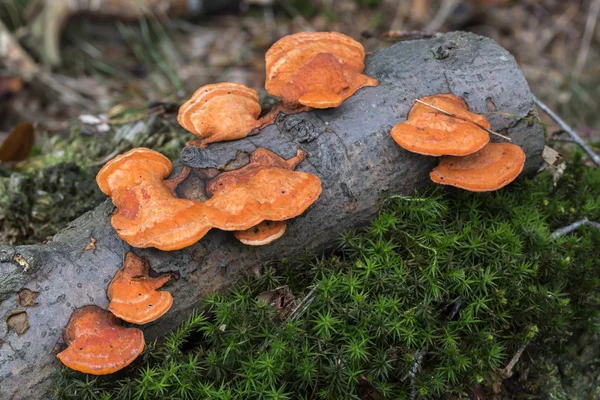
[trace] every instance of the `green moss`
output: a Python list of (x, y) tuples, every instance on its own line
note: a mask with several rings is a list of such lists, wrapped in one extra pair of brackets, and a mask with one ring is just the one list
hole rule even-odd
[(41, 242), (48, 236), (53, 235), (83, 213), (93, 208), (106, 199), (96, 185), (95, 176), (103, 163), (117, 155), (135, 147), (146, 147), (154, 149), (164, 154), (171, 159), (177, 159), (180, 150), (190, 138), (190, 134), (181, 129), (175, 129), (169, 121), (153, 117), (148, 120), (113, 127), (117, 132), (107, 140), (106, 134), (83, 134), (81, 127), (74, 128), (67, 139), (56, 136), (42, 138), (41, 142), (27, 161), (27, 168), (17, 171), (0, 168), (0, 227), (2, 232), (0, 242), (21, 244)]
[[(555, 188), (549, 173), (493, 193), (476, 194), (453, 190), (440, 190), (413, 197), (396, 196), (389, 199), (379, 215), (364, 231), (344, 234), (334, 255), (302, 261), (283, 261), (276, 269), (268, 268), (259, 279), (246, 280), (226, 295), (210, 294), (199, 307), (203, 312), (193, 315), (186, 324), (147, 350), (136, 367), (122, 373), (121, 380), (106, 378), (87, 382), (83, 376), (67, 371), (55, 392), (58, 398), (76, 398), (151, 399), (155, 398), (266, 399), (303, 398), (356, 399), (358, 378), (364, 375), (389, 398), (431, 398), (442, 395), (465, 396), (472, 386), (493, 384), (499, 372), (522, 344), (548, 358), (559, 359), (573, 332), (590, 330), (598, 319), (600, 279), (600, 231), (585, 227), (553, 241), (551, 232), (584, 216), (600, 221), (600, 170), (584, 168), (576, 159)], [(311, 305), (298, 319), (281, 321), (275, 308), (255, 299), (260, 292), (287, 284), (299, 300), (316, 287)], [(553, 375), (540, 370), (537, 383)], [(542, 384), (522, 390), (541, 391)]]

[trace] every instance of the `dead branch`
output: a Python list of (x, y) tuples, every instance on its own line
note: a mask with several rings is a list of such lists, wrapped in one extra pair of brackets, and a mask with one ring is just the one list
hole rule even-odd
[(586, 226), (590, 226), (596, 229), (600, 230), (600, 223), (588, 220), (587, 217), (566, 226), (558, 229), (551, 234), (550, 238), (554, 240), (562, 236), (570, 233), (576, 230), (580, 227), (585, 225)]
[(540, 99), (533, 95), (534, 103), (558, 124), (573, 140), (576, 143), (583, 149), (597, 166), (600, 166), (600, 156), (594, 152), (576, 132), (563, 120), (555, 113), (544, 103)]

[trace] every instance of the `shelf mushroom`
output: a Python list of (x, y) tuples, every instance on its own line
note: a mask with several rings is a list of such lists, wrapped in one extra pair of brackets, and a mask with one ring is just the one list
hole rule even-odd
[(286, 230), (288, 224), (284, 221), (263, 221), (263, 222), (247, 230), (234, 232), (234, 236), (242, 243), (251, 246), (260, 246), (268, 244), (282, 237)]
[(142, 331), (136, 328), (127, 328), (120, 326), (120, 322), (112, 313), (94, 305), (88, 305), (74, 311), (65, 328), (63, 336), (68, 347), (57, 355), (61, 362), (69, 368), (82, 372), (95, 375), (103, 375), (113, 373), (132, 363), (144, 348), (144, 339)]
[(477, 192), (493, 191), (502, 188), (516, 179), (523, 169), (527, 157), (520, 146), (507, 143), (489, 143), (484, 148), (477, 152), (463, 157), (449, 156), (442, 157), (438, 166), (433, 169), (430, 176), (433, 181), (440, 184), (450, 185), (470, 191)]
[(213, 142), (236, 140), (248, 136), (253, 130), (258, 129), (273, 122), (276, 115), (272, 114), (259, 119), (261, 109), (257, 92), (241, 84), (226, 82), (211, 84), (200, 87), (180, 108), (178, 114), (178, 121), (180, 125), (200, 138), (187, 143), (202, 148)]
[[(253, 176), (263, 169), (276, 168), (292, 171), (305, 159), (307, 153), (302, 150), (298, 150), (297, 155), (287, 160), (280, 157), (276, 154), (264, 148), (259, 148), (252, 153), (249, 164), (239, 169), (220, 174), (206, 185), (206, 191), (209, 196), (213, 196), (221, 192), (226, 188), (235, 186), (247, 181)], [(283, 221), (265, 221), (260, 224), (244, 231), (236, 231), (234, 234), (236, 238), (246, 245), (259, 246), (268, 244), (280, 238), (285, 232), (287, 224)]]
[(123, 267), (117, 271), (107, 289), (107, 295), (110, 301), (108, 310), (121, 319), (128, 322), (138, 324), (146, 324), (159, 318), (169, 310), (173, 301), (172, 296), (169, 292), (157, 290), (173, 277), (178, 277), (177, 273), (169, 272), (152, 278), (149, 274), (150, 269), (147, 262), (129, 251), (126, 256)]
[(193, 244), (199, 240), (212, 228), (231, 231), (246, 230), (265, 221), (283, 221), (300, 215), (318, 198), (322, 190), (320, 179), (313, 174), (279, 168), (263, 168), (234, 185), (229, 185), (204, 203), (176, 198), (172, 184), (181, 180), (164, 181), (172, 169), (170, 161), (159, 153), (149, 149), (137, 148), (116, 157), (102, 168), (96, 178), (99, 187), (107, 195), (111, 197), (116, 209), (111, 219), (111, 224), (121, 238), (135, 248), (155, 247), (161, 250), (177, 250)]
[(378, 81), (364, 74), (364, 48), (360, 43), (345, 35), (335, 32), (302, 32), (284, 37), (275, 43), (266, 53), (266, 82), (265, 87), (269, 94), (280, 98), (287, 109), (293, 109), (302, 106), (314, 108), (329, 108), (339, 106), (343, 101), (351, 96), (359, 89), (366, 86), (376, 86)]
[(424, 104), (417, 102), (410, 110), (407, 121), (399, 123), (392, 128), (391, 133), (392, 137), (400, 146), (409, 151), (425, 155), (434, 156), (450, 155), (461, 156), (471, 154), (483, 148), (489, 141), (489, 134), (485, 129), (490, 129), (490, 124), (484, 116), (470, 112), (466, 102), (461, 98), (452, 94), (439, 94), (432, 96), (424, 97), (419, 100), (445, 111), (453, 115), (448, 115)]

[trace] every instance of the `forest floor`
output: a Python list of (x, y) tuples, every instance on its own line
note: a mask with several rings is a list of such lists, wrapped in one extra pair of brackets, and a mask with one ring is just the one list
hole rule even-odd
[[(201, 85), (221, 81), (233, 81), (242, 83), (258, 91), (264, 105), (272, 101), (264, 90), (264, 54), (274, 41), (287, 34), (308, 30), (341, 32), (361, 41), (368, 53), (389, 46), (398, 40), (409, 40), (431, 31), (465, 30), (493, 38), (514, 55), (535, 94), (567, 121), (598, 153), (600, 146), (600, 31), (595, 24), (600, 2), (596, 0), (466, 0), (246, 0), (233, 10), (197, 17), (170, 19), (159, 16), (141, 17), (133, 21), (118, 21), (86, 15), (72, 18), (63, 32), (61, 46), (62, 64), (52, 69), (53, 78), (78, 96), (63, 96), (43, 85), (31, 84), (14, 71), (0, 71), (0, 144), (17, 124), (30, 121), (35, 127), (36, 136), (29, 157), (8, 169), (0, 164), (0, 223), (3, 228), (0, 242), (23, 243), (39, 242), (52, 235), (66, 223), (103, 200), (92, 179), (101, 164), (119, 152), (141, 145), (156, 147), (174, 159), (189, 136), (172, 128), (172, 120), (161, 117), (170, 113), (170, 104), (179, 104)], [(564, 352), (559, 361), (533, 351), (525, 355), (526, 365), (518, 374), (541, 386), (555, 387), (554, 398), (575, 398), (582, 395), (595, 396), (589, 389), (598, 385), (596, 335), (585, 332), (563, 348)], [(35, 62), (43, 65), (43, 57), (27, 39), (26, 0), (1, 0), (0, 19), (31, 54)], [(568, 157), (575, 145), (559, 140), (565, 136), (550, 118), (540, 113), (543, 122), (548, 124), (548, 144)], [(514, 391), (533, 397), (540, 387), (525, 389), (523, 383), (515, 379), (505, 385), (506, 396), (515, 396)], [(591, 165), (584, 157), (582, 164)]]

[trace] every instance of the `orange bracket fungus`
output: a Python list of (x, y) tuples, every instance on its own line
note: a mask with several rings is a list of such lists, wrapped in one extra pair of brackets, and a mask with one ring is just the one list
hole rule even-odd
[(142, 331), (136, 328), (127, 328), (120, 326), (120, 322), (113, 314), (94, 305), (89, 305), (78, 309), (73, 312), (65, 329), (63, 336), (68, 347), (57, 355), (63, 364), (72, 369), (89, 374), (102, 375), (113, 373), (131, 364), (144, 348), (144, 339)]
[(506, 143), (489, 143), (481, 150), (473, 154), (462, 157), (448, 156), (442, 157), (438, 166), (431, 171), (430, 176), (433, 181), (440, 184), (450, 185), (470, 191), (477, 192), (493, 191), (502, 188), (516, 179), (523, 169), (526, 160), (526, 156), (522, 149), (517, 145)]
[(286, 221), (263, 221), (263, 222), (249, 229), (242, 231), (236, 231), (234, 234), (237, 239), (244, 244), (252, 246), (260, 246), (268, 244), (280, 238), (285, 233), (287, 225)]
[(128, 322), (139, 324), (144, 324), (156, 320), (169, 310), (173, 301), (170, 293), (165, 291), (156, 291), (173, 277), (179, 278), (178, 274), (170, 272), (153, 277), (149, 275), (150, 269), (148, 263), (133, 253), (128, 252), (123, 267), (116, 273), (108, 287), (107, 293), (110, 303), (108, 310), (118, 317)]
[(470, 112), (466, 103), (463, 99), (452, 94), (439, 94), (418, 99), (452, 114), (451, 116), (419, 102), (415, 103), (409, 112), (407, 121), (399, 123), (392, 128), (391, 133), (392, 137), (400, 146), (409, 151), (425, 155), (434, 156), (448, 155), (463, 156), (473, 153), (483, 148), (489, 141), (489, 134), (490, 124), (484, 116)]
[(164, 179), (171, 173), (171, 162), (159, 153), (145, 148), (137, 148), (116, 157), (102, 168), (96, 178), (100, 189), (111, 198), (116, 208), (110, 222), (120, 237), (133, 247), (155, 247), (162, 250), (178, 250), (199, 241), (211, 228), (233, 231), (246, 230), (265, 221), (283, 221), (300, 215), (318, 198), (322, 190), (320, 179), (313, 174), (277, 167), (253, 169), (251, 173), (241, 174), (235, 185), (228, 184), (206, 202), (198, 202), (178, 198), (173, 194), (172, 185), (165, 184)]
[(188, 143), (202, 148), (207, 147), (209, 143), (234, 140), (246, 137), (253, 131), (273, 122), (276, 114), (270, 114), (258, 120), (261, 110), (258, 94), (252, 89), (238, 83), (221, 82), (223, 83), (211, 84), (200, 87), (179, 109), (178, 118), (180, 125), (200, 138)]
[(266, 82), (265, 87), (269, 94), (280, 98), (286, 107), (292, 109), (296, 108), (300, 105), (314, 108), (326, 108), (337, 107), (346, 99), (351, 96), (359, 89), (366, 86), (376, 86), (378, 81), (364, 74), (364, 48), (360, 43), (345, 35), (335, 32), (303, 32), (292, 35), (285, 36), (274, 44), (266, 53)]
[[(262, 169), (271, 168), (278, 168), (292, 171), (306, 158), (306, 152), (298, 150), (297, 155), (287, 160), (280, 157), (276, 154), (264, 148), (260, 148), (252, 153), (249, 164), (237, 170), (223, 173), (208, 183), (206, 189), (208, 195), (213, 196), (220, 191), (229, 186), (234, 186), (248, 181)], [(259, 246), (268, 244), (279, 238), (285, 233), (286, 225), (285, 221), (264, 221), (258, 225), (243, 231), (236, 231), (234, 235), (239, 240), (246, 245)]]

